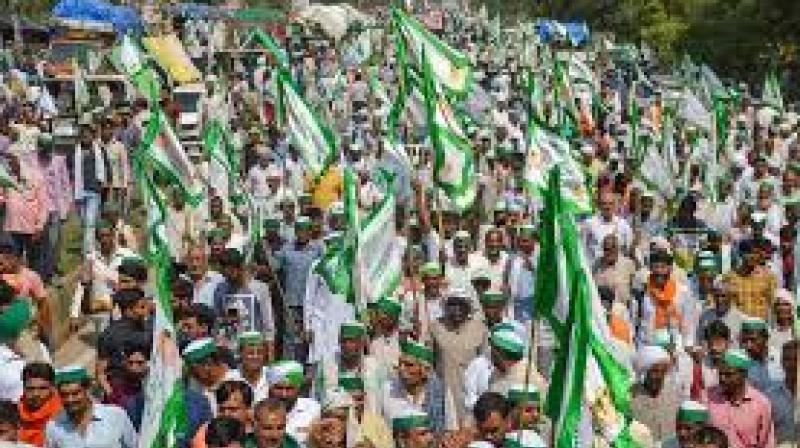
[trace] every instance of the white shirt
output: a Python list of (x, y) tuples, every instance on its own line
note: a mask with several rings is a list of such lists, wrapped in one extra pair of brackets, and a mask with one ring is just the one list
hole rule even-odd
[(14, 402), (18, 401), (22, 395), (23, 391), (22, 372), (25, 365), (25, 360), (19, 355), (4, 344), (0, 344), (0, 363), (3, 367), (0, 370), (0, 400), (6, 400)]
[(489, 380), (495, 368), (487, 356), (481, 355), (472, 360), (465, 371), (465, 405), (468, 410), (472, 410), (480, 395), (489, 389)]
[(321, 410), (320, 404), (316, 401), (308, 398), (299, 397), (294, 406), (287, 415), (286, 422), (286, 433), (291, 436), (302, 445), (306, 444), (309, 429), (312, 422), (319, 417)]
[(266, 377), (266, 367), (264, 367), (255, 385), (248, 382), (245, 378), (240, 369), (234, 369), (231, 373), (231, 377), (237, 380), (247, 382), (250, 386), (253, 392), (253, 403), (257, 403), (268, 397), (269, 387)]
[(590, 261), (593, 262), (598, 258), (602, 251), (602, 242), (605, 237), (611, 234), (616, 235), (621, 249), (627, 251), (631, 246), (633, 239), (632, 229), (625, 219), (615, 216), (608, 222), (604, 220), (601, 216), (595, 215), (588, 219), (583, 226), (583, 238), (587, 249)]

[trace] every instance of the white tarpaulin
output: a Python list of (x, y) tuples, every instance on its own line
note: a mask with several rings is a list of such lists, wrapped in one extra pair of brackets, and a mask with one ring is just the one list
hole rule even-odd
[(312, 4), (297, 10), (297, 14), (299, 18), (306, 22), (317, 23), (327, 35), (336, 39), (341, 39), (346, 33), (350, 25), (356, 22), (366, 23), (370, 17), (351, 6), (346, 4), (323, 5), (319, 4)]

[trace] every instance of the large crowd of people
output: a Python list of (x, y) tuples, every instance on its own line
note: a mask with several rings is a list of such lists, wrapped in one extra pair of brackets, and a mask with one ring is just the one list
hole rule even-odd
[[(531, 146), (533, 114), (561, 135), (586, 179), (592, 207), (576, 213), (580, 239), (614, 347), (630, 374), (626, 429), (603, 427), (601, 416), (580, 414), (578, 447), (771, 448), (797, 446), (800, 430), (796, 411), (798, 374), (796, 244), (800, 199), (800, 124), (792, 106), (774, 103), (775, 88), (733, 83), (724, 102), (711, 95), (704, 112), (714, 124), (702, 127), (696, 111), (706, 99), (696, 96), (694, 110), (670, 96), (674, 78), (693, 79), (692, 91), (714, 77), (706, 66), (668, 66), (640, 47), (627, 52), (592, 37), (576, 46), (565, 36), (547, 41), (534, 32), (520, 35), (476, 14), (446, 10), (433, 33), (468, 58), (475, 89), (458, 103), (475, 119), (466, 129), (477, 178), (477, 197), (467, 209), (452, 206), (432, 177), (439, 161), (417, 99), (399, 119), (396, 142), (412, 163), (387, 187), (380, 172), (395, 167), (386, 138), (390, 101), (406, 88), (398, 41), (390, 37), (388, 7), (375, 13), (375, 27), (384, 29), (367, 58), (356, 63), (344, 40), (298, 35), (279, 41), (300, 91), (331, 129), (339, 151), (322, 176), (311, 176), (295, 133), (279, 115), (283, 96), (275, 93), (278, 59), (266, 50), (248, 63), (204, 67), (207, 92), (199, 106), (209, 117), (223, 109), (239, 184), (200, 148), (184, 147), (203, 184), (203, 198), (196, 208), (176, 186), (163, 181), (168, 219), (163, 225), (169, 256), (169, 314), (182, 364), (180, 399), (168, 402), (156, 416), (149, 412), (148, 377), (153, 369), (157, 302), (163, 297), (152, 261), (149, 210), (134, 160), (146, 133), (151, 99), (137, 94), (79, 115), (75, 145), (65, 147), (54, 134), (55, 116), (29, 95), (48, 60), (17, 46), (7, 51), (14, 59), (3, 72), (0, 105), (0, 156), (4, 167), (0, 240), (0, 440), (13, 447), (86, 448), (134, 448), (153, 419), (181, 415), (169, 438), (156, 439), (182, 448), (516, 448), (565, 447), (548, 392), (564, 372), (553, 368), (565, 341), (535, 306), (540, 283), (542, 196), (524, 184)], [(323, 288), (319, 269), (331, 247), (349, 231), (343, 174), (346, 167), (356, 173), (356, 212), (367, 217), (395, 187), (396, 238), (403, 252), (401, 276), (391, 294), (363, 298), (364, 310), (347, 295)], [(566, 99), (556, 71), (542, 54), (577, 53), (592, 75), (595, 93)], [(86, 346), (86, 362), (59, 357), (59, 327)], [(183, 107), (163, 88), (159, 104), (174, 126)], [(187, 47), (206, 38), (207, 26), (179, 30)], [(574, 110), (574, 128), (565, 130), (558, 111)], [(248, 192), (255, 206), (245, 209), (235, 198)], [(69, 251), (81, 253), (79, 263), (64, 263)], [(659, 165), (636, 151), (658, 153)], [(528, 74), (535, 73), (538, 86), (532, 92)], [(208, 65), (202, 53), (193, 62)]]

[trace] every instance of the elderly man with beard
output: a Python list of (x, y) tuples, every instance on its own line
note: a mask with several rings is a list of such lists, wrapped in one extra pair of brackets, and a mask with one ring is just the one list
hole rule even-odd
[(675, 415), (681, 401), (679, 390), (679, 385), (672, 381), (667, 381), (668, 373), (672, 363), (670, 353), (662, 347), (655, 345), (649, 345), (641, 348), (636, 355), (637, 370), (641, 377), (641, 381), (632, 387), (631, 409), (637, 420), (648, 427), (655, 441), (659, 443), (663, 442), (672, 431), (675, 426)]
[(56, 371), (55, 379), (57, 390), (65, 409), (47, 424), (45, 432), (45, 447), (68, 447), (95, 446), (107, 448), (137, 448), (137, 434), (125, 411), (116, 406), (99, 404), (92, 401), (90, 395), (91, 379), (83, 367), (71, 366)]
[(480, 354), (487, 333), (486, 326), (471, 313), (471, 303), (468, 291), (459, 289), (451, 289), (448, 293), (444, 305), (444, 316), (431, 324), (431, 334), (437, 361), (437, 374), (443, 379), (446, 392), (455, 403), (455, 415), (450, 415), (447, 421), (455, 421), (459, 427), (466, 424), (467, 416), (464, 391), (465, 387), (464, 370), (473, 359)]

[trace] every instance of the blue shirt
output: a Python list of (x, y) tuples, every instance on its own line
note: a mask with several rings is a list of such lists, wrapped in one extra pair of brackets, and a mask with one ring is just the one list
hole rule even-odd
[(282, 276), (282, 280), (285, 296), (284, 300), (286, 305), (295, 307), (303, 305), (303, 300), (305, 296), (307, 279), (311, 266), (315, 260), (322, 255), (322, 249), (317, 245), (310, 242), (300, 249), (296, 244), (288, 244), (283, 247), (277, 257), (280, 265)]
[(80, 431), (70, 419), (65, 411), (61, 411), (54, 419), (47, 423), (45, 430), (45, 448), (137, 448), (137, 434), (126, 412), (121, 408), (116, 406), (93, 403), (90, 410), (92, 417), (84, 432)]

